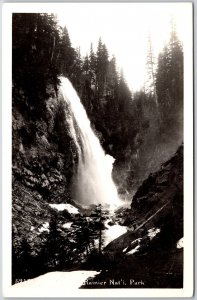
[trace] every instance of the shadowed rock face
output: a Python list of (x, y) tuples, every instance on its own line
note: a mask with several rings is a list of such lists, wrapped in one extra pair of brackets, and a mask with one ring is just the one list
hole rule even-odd
[(175, 155), (169, 160), (166, 163), (162, 164), (161, 169), (157, 172), (149, 176), (143, 183), (138, 190), (134, 196), (131, 207), (135, 210), (135, 209), (139, 212), (146, 211), (152, 208), (155, 204), (160, 203), (165, 203), (165, 195), (168, 191), (172, 196), (177, 191), (182, 190), (183, 186), (183, 146), (180, 146), (177, 151)]
[[(160, 228), (160, 232), (156, 240), (162, 245), (166, 247), (173, 247), (179, 239), (183, 236), (183, 146), (180, 146), (175, 154), (172, 158), (162, 165), (160, 170), (147, 178), (140, 187), (134, 196), (131, 206), (130, 214), (128, 217), (128, 212), (124, 222), (128, 226), (134, 228), (134, 231), (130, 231), (109, 244), (106, 248), (106, 250), (121, 250), (128, 246), (128, 242), (145, 235), (150, 228)], [(155, 243), (155, 239), (150, 243)]]
[[(178, 248), (176, 243), (183, 235), (183, 146), (180, 146), (175, 154), (172, 158), (162, 165), (159, 171), (149, 176), (143, 183), (135, 195), (130, 210), (130, 215), (126, 210), (124, 223), (131, 228), (126, 233), (114, 240), (105, 247), (103, 254), (101, 268), (104, 270), (92, 280), (95, 281), (107, 281), (106, 287), (111, 288), (125, 287), (123, 288), (181, 288), (183, 285), (183, 248)], [(115, 282), (119, 282), (121, 277), (122, 281), (115, 287), (111, 282), (112, 278)], [(132, 282), (140, 284), (131, 285)], [(87, 288), (93, 288), (90, 284)]]

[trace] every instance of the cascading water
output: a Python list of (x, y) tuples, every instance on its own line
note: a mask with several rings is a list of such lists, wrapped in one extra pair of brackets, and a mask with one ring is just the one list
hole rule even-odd
[(70, 111), (70, 115), (69, 125), (71, 134), (76, 146), (78, 154), (78, 164), (77, 173), (74, 179), (75, 192), (75, 196), (81, 204), (87, 206), (93, 204), (109, 205), (111, 207), (115, 207), (120, 205), (120, 200), (118, 196), (116, 187), (114, 183), (111, 175), (114, 159), (109, 155), (106, 156), (100, 144), (99, 140), (91, 128), (90, 123), (85, 110), (77, 94), (69, 80), (61, 76), (61, 81), (60, 90), (63, 98), (66, 102)]

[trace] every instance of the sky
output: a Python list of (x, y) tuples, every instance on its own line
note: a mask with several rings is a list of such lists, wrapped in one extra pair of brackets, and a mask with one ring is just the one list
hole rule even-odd
[(188, 21), (191, 17), (189, 7), (184, 3), (67, 3), (57, 15), (60, 24), (67, 27), (72, 45), (74, 47), (80, 47), (82, 56), (89, 52), (91, 41), (96, 52), (99, 36), (106, 45), (110, 55), (114, 54), (116, 58), (118, 67), (123, 69), (124, 76), (131, 90), (135, 91), (143, 88), (146, 74), (146, 63), (148, 40), (149, 33), (151, 37), (155, 58), (169, 39), (170, 27), (170, 21), (173, 17), (176, 23), (177, 32), (180, 39), (183, 43), (187, 40)]

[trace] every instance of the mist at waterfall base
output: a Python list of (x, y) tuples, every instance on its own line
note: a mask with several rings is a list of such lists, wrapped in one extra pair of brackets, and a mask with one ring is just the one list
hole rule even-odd
[(63, 99), (66, 103), (69, 110), (69, 114), (67, 117), (71, 136), (75, 143), (78, 156), (78, 164), (76, 174), (74, 174), (73, 183), (74, 200), (76, 200), (81, 206), (88, 206), (92, 204), (106, 206), (112, 209), (118, 208), (121, 204), (121, 201), (118, 196), (117, 190), (112, 178), (112, 171), (114, 159), (113, 157), (105, 153), (101, 145), (99, 140), (91, 128), (90, 121), (77, 93), (68, 79), (64, 77), (61, 77), (60, 92)]

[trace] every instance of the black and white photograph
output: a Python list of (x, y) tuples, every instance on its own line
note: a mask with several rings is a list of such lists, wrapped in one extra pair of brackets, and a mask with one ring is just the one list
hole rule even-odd
[(3, 49), (3, 59), (11, 61), (7, 64), (8, 74), (4, 90), (7, 113), (4, 114), (4, 130), (10, 130), (4, 150), (10, 157), (10, 173), (5, 177), (7, 194), (4, 200), (5, 250), (7, 257), (4, 261), (6, 295), (14, 297), (64, 297), (135, 296), (191, 296), (193, 283), (193, 252), (192, 218), (193, 214), (192, 127), (193, 110), (192, 69), (192, 3), (68, 3), (19, 5), (5, 4), (4, 32), (5, 44), (10, 47)]

